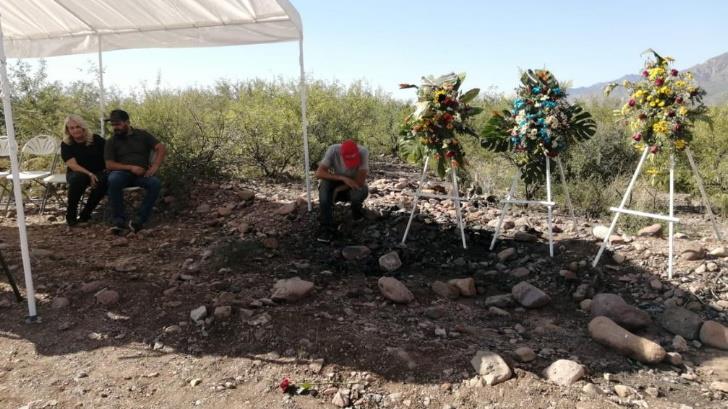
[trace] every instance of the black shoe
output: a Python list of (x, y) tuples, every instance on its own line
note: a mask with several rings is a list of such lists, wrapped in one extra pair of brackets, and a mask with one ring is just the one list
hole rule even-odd
[(122, 235), (126, 229), (126, 227), (123, 222), (117, 222), (116, 224), (115, 222), (111, 229), (111, 232), (116, 235)]
[(143, 224), (138, 222), (132, 221), (130, 221), (129, 224), (129, 229), (134, 233), (138, 232), (143, 229)]
[(363, 209), (352, 209), (352, 219), (355, 221), (359, 221), (365, 218), (365, 215)]
[(317, 241), (323, 243), (328, 243), (332, 242), (335, 238), (335, 230), (333, 227), (325, 226), (326, 227), (321, 227), (321, 228), (317, 237)]
[(78, 220), (74, 218), (75, 219), (68, 219), (67, 217), (66, 222), (69, 227), (75, 227), (77, 226), (79, 222)]
[(88, 223), (91, 218), (90, 214), (86, 214), (82, 212), (79, 217), (78, 220), (79, 223)]

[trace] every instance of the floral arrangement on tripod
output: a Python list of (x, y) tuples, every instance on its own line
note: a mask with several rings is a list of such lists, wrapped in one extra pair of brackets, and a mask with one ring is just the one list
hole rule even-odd
[(536, 183), (544, 179), (546, 157), (556, 157), (561, 154), (573, 143), (589, 139), (596, 131), (596, 124), (591, 115), (579, 105), (570, 103), (567, 99), (567, 93), (549, 70), (529, 70), (522, 73), (519, 86), (516, 91), (516, 97), (511, 103), (511, 108), (498, 112), (493, 112), (482, 133), (481, 147), (498, 152), (510, 152), (514, 161), (521, 171), (522, 179), (529, 184)]
[[(639, 149), (649, 146), (650, 152), (656, 154), (665, 149), (671, 152), (684, 150), (692, 139), (692, 128), (695, 120), (707, 120), (707, 109), (702, 100), (706, 92), (695, 84), (693, 75), (689, 72), (681, 72), (671, 67), (672, 58), (661, 56), (650, 48), (644, 53), (650, 53), (655, 57), (647, 59), (639, 81), (633, 82), (625, 80), (622, 85), (630, 94), (627, 102), (616, 113), (630, 130), (634, 144)], [(619, 84), (613, 83), (606, 86), (604, 92), (608, 96)]]
[(439, 77), (428, 76), (422, 78), (422, 84), (418, 86), (413, 84), (400, 84), (400, 89), (416, 88), (418, 100), (415, 106), (415, 111), (406, 117), (400, 133), (405, 144), (409, 144), (410, 159), (420, 160), (426, 155), (431, 155), (437, 161), (436, 170), (440, 177), (444, 176), (449, 169), (455, 169), (463, 167), (465, 153), (458, 135), (465, 135), (478, 136), (474, 129), (470, 126), (469, 121), (472, 117), (482, 112), (482, 108), (469, 105), (479, 93), (478, 87), (461, 94), (460, 88), (466, 75), (450, 73)]

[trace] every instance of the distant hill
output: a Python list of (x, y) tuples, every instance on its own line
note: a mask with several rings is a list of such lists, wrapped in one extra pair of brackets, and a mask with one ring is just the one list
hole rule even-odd
[[(687, 69), (693, 73), (698, 84), (706, 90), (707, 94), (704, 100), (707, 105), (717, 105), (728, 102), (728, 52), (717, 56), (709, 59), (703, 63), (694, 66)], [(625, 80), (635, 81), (639, 79), (639, 75), (626, 75), (617, 79), (612, 81), (599, 83), (586, 87), (573, 88), (568, 91), (571, 98), (587, 99), (603, 97), (603, 87), (612, 82), (616, 82), (620, 84)], [(617, 98), (622, 98), (626, 96), (626, 92), (623, 88), (619, 87), (611, 94)]]

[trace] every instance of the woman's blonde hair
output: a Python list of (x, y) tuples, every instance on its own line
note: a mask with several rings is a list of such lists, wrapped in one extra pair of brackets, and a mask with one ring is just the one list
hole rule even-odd
[(80, 116), (76, 115), (70, 115), (65, 118), (63, 125), (63, 142), (69, 146), (75, 142), (71, 136), (68, 129), (68, 124), (72, 121), (79, 125), (82, 129), (84, 133), (85, 139), (85, 145), (91, 145), (93, 141), (93, 134), (88, 127), (86, 123)]

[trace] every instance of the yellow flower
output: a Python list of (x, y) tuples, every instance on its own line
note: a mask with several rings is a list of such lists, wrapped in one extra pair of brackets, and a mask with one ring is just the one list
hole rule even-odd
[(645, 149), (643, 148), (645, 147), (644, 143), (636, 143), (632, 146), (634, 146), (635, 150), (642, 152), (641, 151)]
[(666, 86), (663, 86), (658, 89), (658, 91), (659, 93), (664, 94), (669, 94), (671, 92), (670, 88)]
[(683, 88), (686, 87), (687, 83), (686, 82), (682, 80), (679, 80), (675, 82), (675, 86), (679, 88)]
[(669, 125), (666, 121), (662, 120), (659, 121), (653, 124), (653, 131), (658, 134), (661, 134), (666, 135), (669, 131)]
[(676, 139), (674, 143), (676, 149), (681, 150), (682, 150), (686, 147), (687, 143), (682, 139)]
[(624, 116), (630, 109), (630, 106), (627, 104), (626, 104), (622, 107), (621, 112)]
[(658, 107), (664, 107), (665, 105), (665, 101), (661, 100), (658, 105), (660, 106)]
[(661, 77), (665, 75), (665, 69), (662, 67), (657, 67), (649, 70), (649, 79), (654, 81), (656, 78)]
[(646, 169), (646, 173), (649, 175), (654, 177), (660, 173), (659, 169), (656, 167), (650, 167)]
[(682, 107), (678, 108), (678, 114), (682, 116), (686, 115), (688, 113), (688, 109), (685, 107)]
[(657, 101), (653, 101), (648, 104), (652, 107), (655, 107), (657, 103), (655, 102)]

